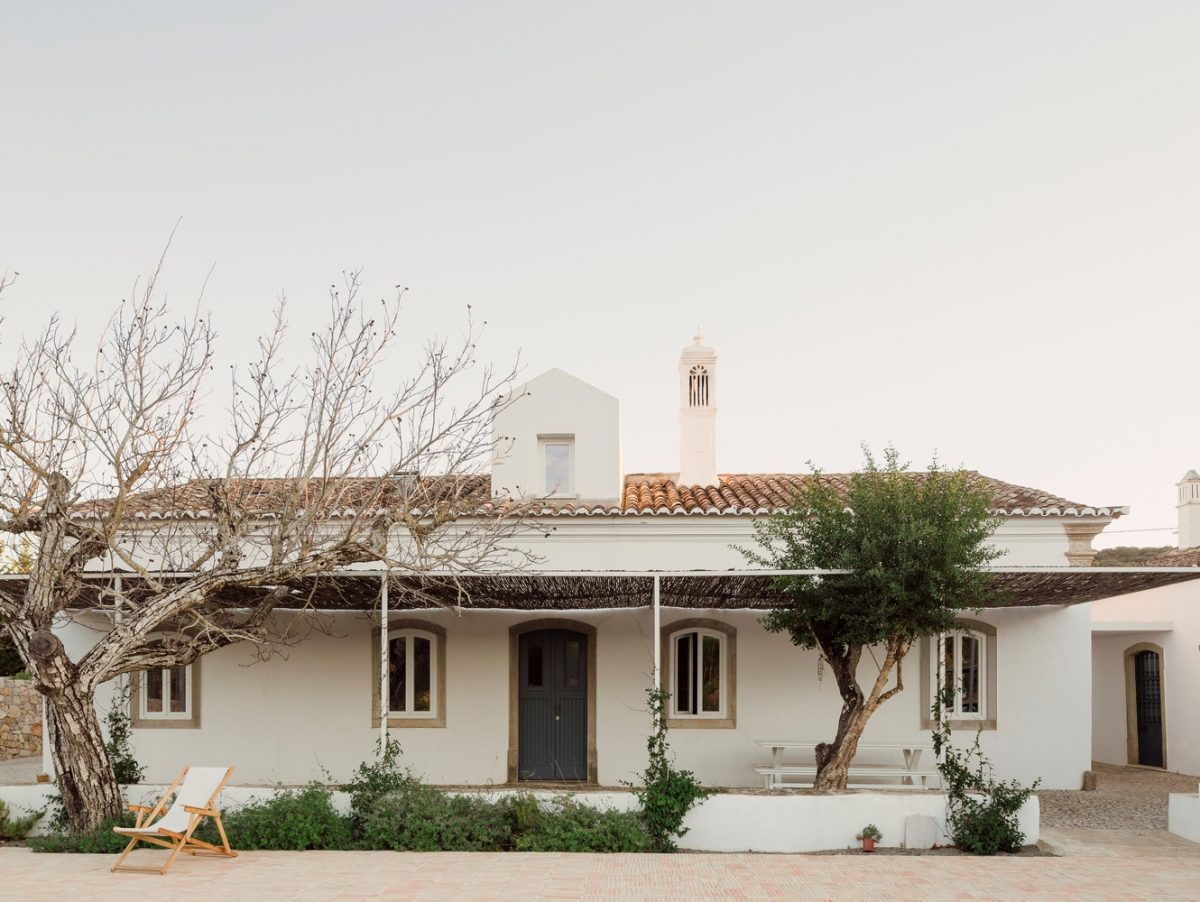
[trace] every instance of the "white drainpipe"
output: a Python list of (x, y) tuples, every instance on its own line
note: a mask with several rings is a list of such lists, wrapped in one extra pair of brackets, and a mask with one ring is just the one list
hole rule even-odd
[(380, 719), (380, 754), (382, 755), (387, 746), (388, 732), (387, 716), (389, 708), (388, 699), (388, 578), (386, 571), (381, 580), (380, 601), (380, 681), (379, 685), (380, 699), (379, 705)]

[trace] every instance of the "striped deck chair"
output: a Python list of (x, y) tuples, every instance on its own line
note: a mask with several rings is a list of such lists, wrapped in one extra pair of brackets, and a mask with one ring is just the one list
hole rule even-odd
[[(136, 827), (114, 827), (114, 832), (130, 837), (130, 842), (112, 867), (112, 871), (126, 871), (165, 874), (181, 851), (193, 855), (217, 855), (232, 858), (238, 854), (230, 847), (216, 804), (218, 798), (233, 772), (233, 767), (186, 767), (153, 807), (129, 805), (129, 810), (137, 814)], [(123, 866), (122, 863), (138, 844), (143, 842), (171, 850), (171, 854), (161, 868)], [(218, 846), (195, 838), (192, 834), (206, 818), (211, 818), (216, 825), (222, 844)]]

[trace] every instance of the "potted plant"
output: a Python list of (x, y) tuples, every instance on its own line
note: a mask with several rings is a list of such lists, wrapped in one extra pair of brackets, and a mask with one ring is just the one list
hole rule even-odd
[(856, 835), (856, 839), (860, 840), (862, 844), (862, 850), (865, 852), (874, 852), (875, 842), (881, 839), (882, 835), (879, 829), (873, 824), (868, 824)]

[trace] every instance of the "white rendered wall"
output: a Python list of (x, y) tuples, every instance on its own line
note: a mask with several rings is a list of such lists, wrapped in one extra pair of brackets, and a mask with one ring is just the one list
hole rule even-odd
[[(149, 766), (148, 780), (169, 780), (187, 760), (235, 764), (238, 783), (304, 782), (327, 771), (339, 780), (372, 754), (378, 733), (370, 724), (371, 701), (378, 679), (371, 671), (370, 621), (361, 615), (339, 615), (332, 636), (317, 633), (283, 657), (252, 665), (248, 650), (234, 647), (205, 657), (201, 664), (201, 730), (141, 729), (136, 732), (137, 755)], [(652, 659), (651, 611), (644, 609), (577, 614), (570, 612), (431, 612), (426, 617), (447, 627), (447, 727), (396, 730), (410, 761), (431, 781), (450, 784), (505, 782), (508, 744), (508, 626), (521, 620), (552, 616), (585, 620), (597, 627), (599, 780), (611, 785), (643, 768), (647, 719), (642, 707)], [(998, 731), (985, 733), (983, 744), (1003, 774), (1029, 782), (1040, 776), (1047, 788), (1076, 788), (1091, 756), (1091, 671), (1090, 620), (1086, 607), (991, 610), (981, 618), (998, 626)], [(694, 768), (706, 782), (722, 785), (756, 785), (752, 765), (763, 758), (753, 739), (776, 736), (821, 739), (832, 734), (840, 703), (832, 680), (817, 681), (817, 655), (795, 649), (785, 637), (764, 632), (752, 612), (666, 612), (663, 624), (684, 616), (718, 617), (738, 627), (738, 724), (736, 730), (676, 730), (672, 740), (683, 765)], [(543, 558), (542, 567), (560, 569), (704, 569), (745, 567), (745, 559), (732, 545), (752, 543), (751, 518), (743, 517), (556, 517), (549, 537), (533, 534), (524, 541)], [(1063, 565), (1068, 542), (1061, 518), (1035, 518), (1007, 520), (994, 538), (1009, 565)], [(871, 721), (866, 737), (890, 741), (927, 740), (919, 724), (925, 711), (915, 654), (906, 675), (907, 690), (884, 706)], [(69, 651), (77, 660), (98, 633), (75, 623), (60, 630)], [(110, 700), (103, 686), (97, 700), (102, 713)]]
[[(747, 560), (734, 546), (753, 547), (752, 517), (728, 515), (679, 515), (675, 516), (591, 516), (557, 517), (544, 521), (551, 529), (522, 536), (522, 544), (544, 559), (538, 566), (543, 569), (710, 569), (747, 568)], [(1068, 541), (1063, 520), (1049, 516), (1024, 519), (1011, 519), (1002, 524), (991, 542), (1003, 552), (996, 566), (1067, 566)]]
[[(1092, 642), (1093, 656), (1093, 755), (1099, 762), (1127, 764), (1127, 723), (1124, 652), (1130, 647), (1144, 641), (1162, 646), (1165, 683), (1167, 769), (1184, 774), (1200, 774), (1200, 716), (1196, 715), (1200, 688), (1200, 580), (1167, 586), (1092, 604), (1093, 628), (1110, 622), (1135, 626), (1140, 620), (1148, 629), (1112, 635), (1094, 629)], [(1170, 631), (1149, 628), (1169, 623)]]
[(538, 436), (574, 436), (574, 494), (583, 500), (616, 502), (622, 495), (622, 480), (618, 399), (558, 369), (552, 369), (514, 390), (514, 394), (529, 393), (496, 415), (493, 428), (507, 453), (492, 464), (492, 489), (526, 497), (544, 494), (544, 478), (538, 444)]
[[(360, 616), (340, 615), (331, 636), (315, 635), (282, 657), (253, 665), (247, 650), (235, 647), (206, 656), (201, 665), (201, 729), (138, 729), (134, 733), (137, 758), (148, 767), (147, 781), (168, 781), (185, 762), (234, 765), (238, 784), (298, 783), (313, 779), (346, 779), (356, 764), (371, 757), (378, 732), (370, 723), (372, 696), (379, 684), (371, 669), (370, 622)], [(459, 617), (444, 611), (403, 614), (437, 622), (447, 629), (447, 728), (394, 729), (409, 762), (425, 779), (438, 784), (502, 784), (507, 778), (509, 625), (550, 615), (586, 621), (597, 628), (597, 740), (600, 783), (610, 786), (631, 778), (645, 766), (646, 717), (643, 698), (653, 660), (650, 609), (586, 612), (468, 612)], [(1050, 608), (989, 611), (980, 618), (997, 626), (997, 730), (983, 733), (983, 746), (1003, 776), (1029, 782), (1041, 776), (1044, 788), (1076, 788), (1090, 760), (1090, 709), (1063, 700), (1087, 699), (1090, 679), (1086, 610)], [(753, 740), (777, 736), (818, 740), (832, 736), (841, 702), (832, 679), (818, 680), (816, 654), (795, 649), (786, 637), (762, 630), (754, 612), (663, 611), (664, 628), (679, 618), (705, 615), (737, 627), (737, 729), (675, 729), (670, 737), (681, 766), (694, 769), (706, 784), (755, 787), (761, 780), (752, 768), (765, 757)], [(865, 739), (893, 742), (927, 742), (916, 652), (908, 663), (905, 691), (884, 705), (868, 724)], [(73, 648), (95, 635), (74, 624), (63, 631)], [(966, 731), (955, 734), (965, 744), (974, 737)], [(873, 665), (866, 662), (861, 677), (870, 678)]]

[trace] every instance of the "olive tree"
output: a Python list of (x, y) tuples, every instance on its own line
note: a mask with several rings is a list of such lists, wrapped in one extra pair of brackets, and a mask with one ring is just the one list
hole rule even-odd
[[(837, 684), (842, 706), (834, 739), (817, 745), (814, 789), (846, 789), (849, 767), (867, 722), (879, 706), (903, 690), (903, 661), (917, 639), (950, 630), (959, 611), (981, 608), (992, 596), (985, 567), (1001, 554), (987, 542), (1000, 521), (992, 515), (992, 492), (963, 471), (947, 471), (934, 461), (927, 472), (910, 472), (893, 448), (887, 448), (882, 465), (865, 449), (865, 467), (848, 478), (811, 474), (789, 508), (754, 523), (756, 548), (740, 550), (754, 563), (775, 569), (848, 571), (844, 574), (779, 577), (782, 602), (762, 619), (766, 629), (788, 634), (795, 646), (817, 650)], [(875, 661), (865, 685), (859, 680), (865, 651)]]
[[(286, 328), (282, 303), (253, 360), (229, 369), (228, 401), (213, 404), (217, 331), (205, 317), (176, 317), (156, 295), (157, 269), (90, 342), (53, 317), (42, 334), (9, 344), (0, 383), (0, 533), (32, 547), (29, 574), (0, 578), (0, 620), (48, 704), (48, 735), (59, 789), (72, 830), (88, 831), (121, 811), (122, 801), (93, 703), (97, 687), (122, 675), (151, 668), (180, 666), (236, 642), (267, 651), (306, 635), (294, 622), (311, 613), (295, 587), (340, 567), (369, 561), (400, 573), (469, 572), (523, 562), (513, 539), (526, 523), (521, 503), (491, 498), (485, 473), (496, 450), (490, 424), (497, 406), (513, 402), (516, 367), (497, 369), (476, 362), (477, 327), (469, 320), (458, 340), (437, 339), (401, 352), (400, 296), (368, 306), (362, 301), (357, 273), (332, 290), (323, 323), (285, 362)], [(54, 629), (83, 606), (109, 619), (89, 649), (72, 657)], [(90, 580), (84, 576), (94, 570), (122, 573), (126, 585)], [(382, 378), (388, 356), (404, 360), (402, 378)]]

